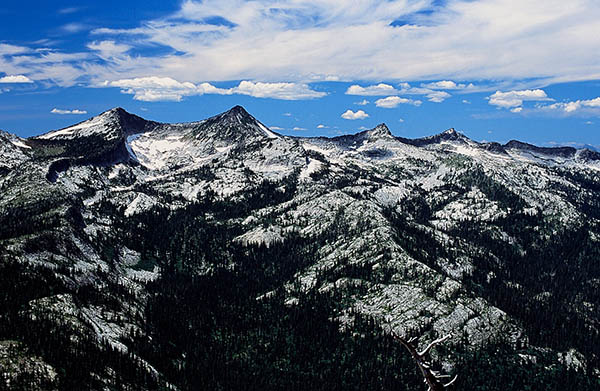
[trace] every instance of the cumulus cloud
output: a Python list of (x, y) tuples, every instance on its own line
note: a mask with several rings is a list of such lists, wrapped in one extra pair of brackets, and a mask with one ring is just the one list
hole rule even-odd
[(55, 114), (66, 115), (74, 115), (87, 114), (87, 111), (83, 110), (75, 109), (69, 110), (54, 108), (51, 111), (51, 113)]
[(449, 80), (441, 80), (443, 81), (431, 82), (433, 83), (422, 84), (422, 87), (430, 89), (439, 90), (456, 90), (471, 89), (476, 87), (472, 83), (466, 84), (457, 84), (456, 82)]
[(361, 120), (365, 119), (369, 117), (369, 115), (362, 110), (358, 110), (357, 112), (353, 112), (353, 111), (349, 109), (341, 115), (341, 118), (349, 120)]
[(190, 82), (180, 82), (168, 77), (161, 77), (152, 76), (130, 79), (125, 79), (113, 81), (105, 81), (101, 86), (110, 87), (120, 87), (122, 93), (134, 95), (135, 100), (151, 102), (160, 101), (180, 101), (184, 96), (197, 95), (201, 95), (203, 92), (202, 88), (197, 88), (196, 85)]
[(420, 106), (422, 102), (419, 100), (414, 100), (406, 98), (402, 98), (397, 96), (390, 96), (385, 98), (379, 99), (375, 102), (376, 107), (389, 108), (394, 108), (401, 104), (408, 104), (416, 106)]
[(323, 124), (320, 124), (316, 127), (319, 129), (326, 129), (330, 127)]
[[(397, 95), (421, 95), (427, 97), (428, 101), (439, 103), (451, 96), (449, 93), (424, 87), (414, 87), (405, 82), (399, 84), (399, 89), (389, 84), (381, 83), (364, 87), (359, 85), (351, 85), (346, 92), (347, 95), (374, 96)], [(356, 104), (365, 104), (369, 103), (366, 99), (361, 102), (357, 102)], [(439, 82), (443, 84), (446, 83), (452, 83), (456, 87), (455, 82)]]
[(412, 87), (409, 83), (405, 82), (400, 84), (400, 89), (399, 93), (406, 95), (418, 95), (425, 96), (430, 102), (439, 103), (452, 96), (448, 92), (436, 90), (424, 87)]
[(327, 93), (312, 90), (307, 84), (289, 83), (273, 83), (242, 81), (238, 86), (232, 89), (233, 93), (253, 96), (253, 97), (278, 99), (285, 100), (302, 100), (318, 98), (325, 96)]
[(368, 105), (370, 102), (368, 100), (364, 99), (362, 101), (354, 102), (354, 104), (362, 106)]
[(352, 85), (347, 89), (346, 94), (349, 95), (372, 96), (381, 96), (399, 93), (397, 89), (390, 85), (384, 83), (380, 83), (380, 84), (363, 87), (359, 85)]
[(33, 83), (33, 81), (26, 76), (22, 75), (6, 75), (8, 76), (0, 77), (0, 83), (5, 84), (14, 84)]
[(556, 111), (561, 112), (567, 115), (574, 114), (591, 114), (600, 115), (600, 97), (588, 100), (578, 100), (574, 101), (560, 102), (548, 105), (540, 105), (536, 108), (543, 111)]
[(521, 107), (524, 101), (546, 101), (551, 100), (542, 89), (536, 89), (534, 90), (522, 90), (503, 92), (497, 91), (489, 97), (489, 104), (492, 105), (504, 108)]
[(446, 99), (452, 96), (448, 93), (444, 91), (432, 91), (434, 92), (427, 93), (426, 96), (430, 102), (440, 103), (442, 102)]
[(247, 95), (259, 98), (269, 98), (285, 100), (301, 100), (319, 98), (327, 93), (312, 90), (307, 84), (289, 83), (271, 83), (244, 81), (240, 82), (238, 86), (231, 88), (219, 88), (209, 83), (204, 82), (197, 85), (191, 82), (181, 82), (169, 77), (150, 76), (138, 78), (103, 82), (100, 86), (105, 87), (120, 87), (122, 93), (134, 95), (134, 100), (145, 101), (181, 101), (183, 97), (188, 96), (209, 94), (228, 95), (236, 94)]

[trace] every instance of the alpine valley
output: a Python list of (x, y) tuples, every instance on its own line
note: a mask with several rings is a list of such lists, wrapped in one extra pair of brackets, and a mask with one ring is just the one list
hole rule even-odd
[[(199, 122), (171, 124), (149, 121), (117, 108), (70, 127), (25, 139), (0, 131), (0, 390), (426, 390), (425, 372), (438, 378), (458, 376), (451, 387), (461, 390), (600, 390), (600, 152), (568, 147), (544, 148), (516, 141), (505, 144), (476, 142), (453, 130), (417, 140), (395, 137), (384, 124), (360, 133), (331, 138), (305, 138), (277, 135), (237, 105), (227, 112)], [(410, 338), (414, 347), (430, 356), (420, 364), (403, 343)]]

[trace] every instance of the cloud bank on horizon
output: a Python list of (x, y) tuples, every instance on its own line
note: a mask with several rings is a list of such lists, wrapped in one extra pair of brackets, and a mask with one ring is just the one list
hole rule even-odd
[[(312, 101), (340, 95), (354, 96), (355, 100), (335, 109), (337, 118), (366, 120), (368, 108), (397, 110), (411, 107), (424, 110), (432, 104), (440, 105), (456, 96), (464, 106), (475, 102), (468, 94), (483, 94), (483, 105), (498, 116), (600, 117), (600, 92), (592, 96), (571, 94), (568, 98), (551, 96), (546, 87), (558, 84), (600, 80), (600, 64), (597, 60), (600, 44), (597, 22), (600, 18), (600, 3), (595, 0), (572, 0), (567, 4), (558, 0), (522, 0), (517, 4), (512, 0), (361, 0), (350, 2), (327, 0), (185, 0), (169, 11), (123, 23), (107, 18), (94, 19), (92, 12), (84, 13), (87, 8), (65, 4), (53, 11), (65, 21), (36, 40), (6, 39), (0, 42), (0, 94), (27, 89), (70, 88), (109, 89), (130, 96), (137, 102), (181, 102), (202, 95), (239, 96), (286, 101)], [(365, 110), (352, 111), (351, 105), (365, 106)], [(345, 91), (331, 87), (341, 84)], [(77, 109), (73, 114), (86, 111)]]
[[(185, 0), (176, 12), (157, 19), (144, 21), (134, 28), (99, 27), (91, 30), (87, 50), (68, 52), (59, 48), (46, 48), (0, 43), (1, 68), (8, 75), (21, 74), (33, 80), (51, 80), (59, 85), (67, 86), (81, 81), (93, 84), (146, 77), (159, 77), (196, 83), (210, 81), (249, 80), (267, 82), (303, 82), (337, 80), (444, 80), (429, 84), (427, 88), (446, 89), (466, 88), (451, 80), (516, 80), (535, 79), (539, 84), (600, 78), (600, 66), (596, 54), (600, 49), (600, 37), (597, 33), (597, 21), (600, 17), (600, 3), (593, 0), (571, 0), (568, 5), (559, 0), (522, 0), (516, 10), (512, 0), (473, 1), (469, 0), (410, 0), (340, 2), (328, 0), (266, 0), (249, 2), (240, 0)], [(150, 46), (161, 47), (167, 50), (156, 55), (144, 53), (143, 49)]]

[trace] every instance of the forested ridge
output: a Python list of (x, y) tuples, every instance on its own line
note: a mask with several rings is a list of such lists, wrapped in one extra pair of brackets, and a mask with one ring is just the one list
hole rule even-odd
[(476, 142), (452, 130), (414, 141), (393, 136), (386, 126), (336, 138), (300, 138), (276, 135), (238, 106), (205, 121), (183, 124), (159, 124), (115, 108), (75, 128), (49, 133), (42, 138), (0, 140), (8, 162), (0, 168), (0, 389), (23, 390), (307, 390), (426, 390), (423, 378), (444, 384), (455, 390), (600, 390), (600, 154), (572, 149), (539, 148), (516, 142), (494, 145)]

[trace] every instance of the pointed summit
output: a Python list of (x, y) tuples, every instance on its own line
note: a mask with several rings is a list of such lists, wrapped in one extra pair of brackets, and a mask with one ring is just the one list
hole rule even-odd
[(62, 129), (51, 131), (34, 139), (62, 140), (92, 137), (100, 137), (106, 140), (119, 139), (131, 134), (140, 133), (157, 124), (152, 121), (148, 121), (136, 115), (129, 113), (120, 107), (116, 107), (80, 123)]
[(385, 123), (383, 123), (376, 126), (376, 127), (366, 132), (372, 137), (392, 136), (391, 132)]
[(237, 105), (225, 112), (210, 118), (200, 123), (194, 131), (193, 136), (198, 139), (209, 139), (225, 141), (231, 143), (243, 142), (246, 143), (256, 139), (269, 138), (276, 138), (280, 136), (271, 131), (246, 111), (242, 106)]
[(448, 141), (453, 141), (457, 140), (464, 141), (469, 138), (458, 132), (453, 128), (450, 128), (442, 132), (436, 136), (440, 138), (440, 139)]

